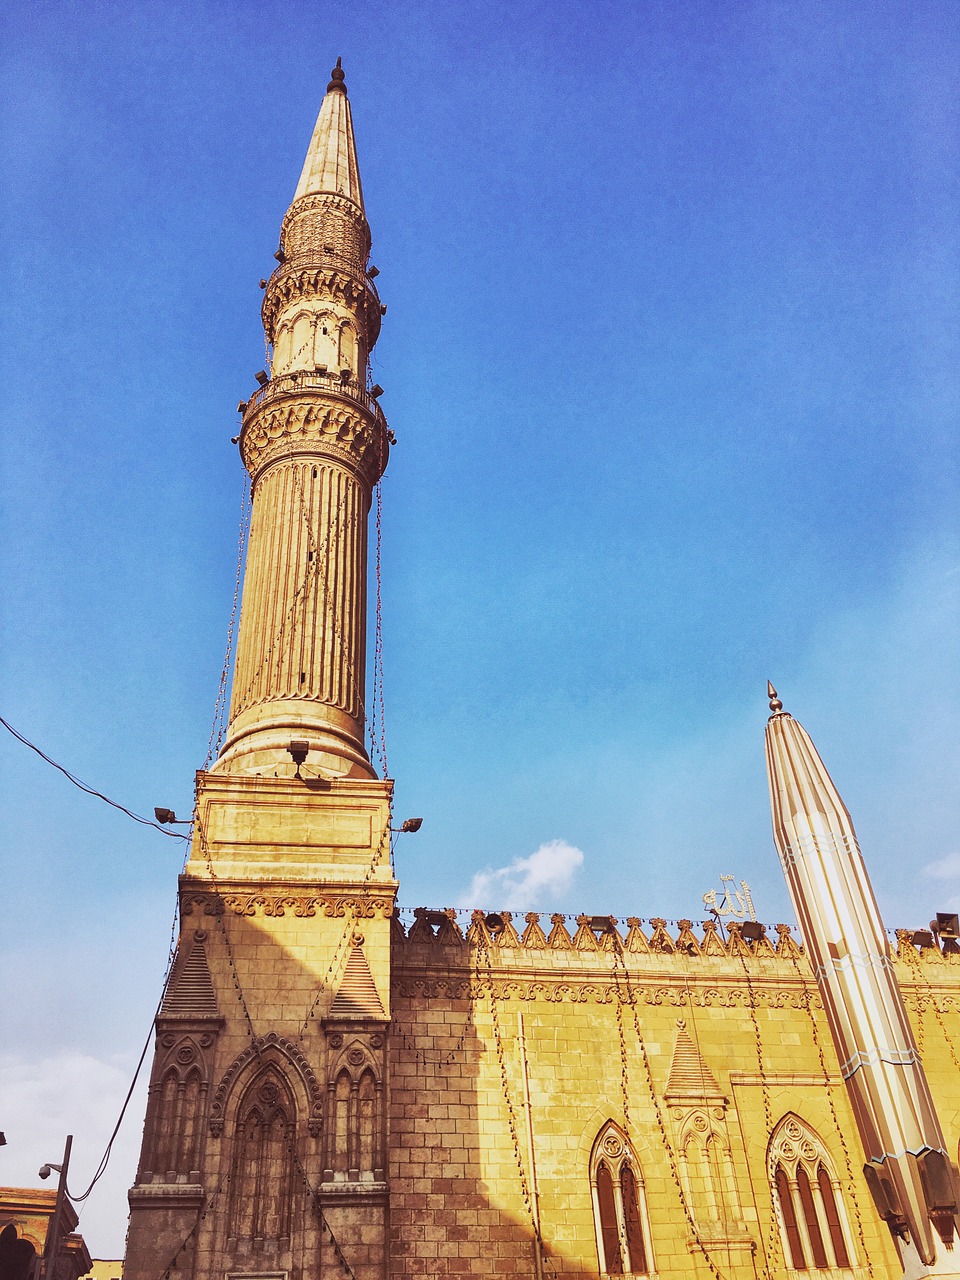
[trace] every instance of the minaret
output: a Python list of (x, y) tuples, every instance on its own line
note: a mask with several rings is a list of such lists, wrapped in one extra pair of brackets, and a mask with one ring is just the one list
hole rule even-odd
[(849, 814), (806, 730), (786, 712), (770, 684), (770, 716), (766, 732), (766, 754), (775, 838), (807, 951), (819, 987), (867, 1161), (863, 1169), (879, 1212), (891, 1229), (907, 1277), (960, 1277), (960, 1250), (955, 1241), (956, 1196), (946, 1146), (894, 972), (884, 928)]
[(386, 464), (390, 434), (367, 380), (367, 357), (378, 336), (382, 309), (367, 265), (370, 246), (344, 74), (338, 62), (327, 88), (294, 199), (282, 223), (277, 268), (265, 286), (261, 317), (274, 351), (272, 372), (241, 408), (240, 450), (252, 483), (252, 515), (230, 718), (224, 748), (211, 771), (198, 774), (191, 852), (180, 882), (180, 931), (176, 959), (160, 1011), (140, 1165), (131, 1196), (126, 1275), (129, 1280), (219, 1280), (227, 1274), (384, 1280), (389, 1192), (386, 1175), (391, 922), (397, 889), (390, 862), (390, 781), (377, 779), (366, 752), (364, 718), (367, 521), (372, 491)]
[(342, 70), (338, 62), (327, 89), (292, 205), (284, 218), (277, 257), (280, 265), (267, 283), (261, 311), (265, 333), (273, 349), (272, 374), (242, 406), (240, 450), (253, 487), (253, 505), (229, 728), (216, 772), (255, 774), (293, 768), (288, 749), (291, 738), (308, 742), (311, 763), (328, 777), (372, 777), (364, 739), (367, 519), (373, 487), (385, 468), (389, 447), (387, 426), (375, 397), (367, 389), (368, 358), (380, 330), (382, 308), (368, 268), (370, 232), (365, 216), (351, 114)]

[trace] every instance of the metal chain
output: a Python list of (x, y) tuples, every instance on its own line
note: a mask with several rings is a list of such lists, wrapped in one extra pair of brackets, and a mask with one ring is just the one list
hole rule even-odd
[[(288, 626), (301, 602), (301, 598), (309, 588), (311, 579), (318, 571), (321, 553), (326, 557), (330, 533), (329, 527), (323, 542), (317, 545), (308, 522), (308, 542), (313, 539), (314, 560), (306, 562), (302, 577), (292, 596), (290, 605), (266, 651), (260, 666), (251, 677), (246, 687), (234, 700), (236, 705), (243, 705), (251, 694), (271, 660), (276, 649), (282, 642)], [(303, 500), (299, 490), (299, 477), (295, 455), (291, 452), (286, 459), (292, 466), (292, 476), (302, 506)], [(339, 528), (338, 518), (345, 506), (345, 496), (337, 506), (330, 525)], [(361, 708), (363, 702), (360, 692)]]
[(811, 998), (809, 975), (804, 975), (800, 968), (796, 953), (791, 949), (790, 958), (801, 984), (802, 1004), (810, 1019), (812, 1034), (824, 1079), (826, 1093), (832, 1122), (837, 1134), (843, 1154), (847, 1180), (847, 1193), (851, 1201), (856, 1219), (858, 1236), (861, 1248), (861, 1256), (866, 1260), (867, 1274), (872, 1277), (875, 1273), (867, 1246), (864, 1228), (858, 1201), (852, 1159), (839, 1120), (834, 1101), (828, 1066)]
[(248, 474), (244, 470), (244, 475), (238, 541), (236, 573), (224, 658), (207, 749), (202, 771), (207, 771), (215, 755), (219, 753), (225, 733), (225, 715), (227, 707), (227, 691), (232, 663), (236, 623), (242, 579), (243, 566), (252, 508), (252, 495)]
[(387, 757), (386, 752), (382, 627), (382, 476), (376, 487), (376, 544), (375, 567), (375, 635), (372, 700), (370, 734), (372, 751), (377, 755), (382, 777), (388, 777)]
[(620, 964), (625, 989), (643, 1064), (646, 1082), (659, 1133), (668, 1161), (671, 1177), (676, 1189), (685, 1220), (710, 1272), (716, 1280), (724, 1280), (724, 1276), (715, 1264), (702, 1240), (682, 1185), (676, 1157), (671, 1144), (656, 1091), (647, 1049), (641, 1030), (635, 995), (630, 980), (623, 953), (621, 941), (617, 933), (613, 940), (612, 953), (614, 960), (614, 986), (619, 1006), (623, 1005), (623, 996), (620, 986), (620, 973), (617, 968), (617, 960)]
[[(314, 1017), (324, 991), (341, 962), (341, 953), (351, 933), (353, 926), (360, 917), (351, 905), (344, 910), (352, 913), (348, 918), (322, 981), (318, 985), (316, 994), (298, 1032), (298, 1039), (302, 1042), (309, 1024)], [(392, 800), (386, 824), (375, 847), (357, 896), (361, 899), (367, 896), (369, 881), (381, 860), (385, 841), (389, 842), (390, 827), (392, 823)]]
[(260, 1045), (243, 991), (235, 961), (233, 949), (225, 923), (226, 907), (213, 866), (212, 859), (198, 811), (194, 811), (194, 826), (207, 867), (216, 902), (214, 916), (220, 929), (224, 943), (233, 982), (245, 1019), (251, 1043), (259, 1057), (260, 1053)]
[[(762, 1032), (757, 1014), (757, 1002), (745, 955), (732, 940), (728, 944), (728, 952), (735, 952), (742, 965), (748, 996), (748, 1006), (753, 1028), (766, 1130), (768, 1144), (773, 1132), (773, 1118), (769, 1084), (764, 1067)], [(761, 1240), (764, 1250), (764, 1275), (771, 1276), (771, 1258), (776, 1259), (782, 1252), (779, 1232), (777, 1208), (773, 1184), (769, 1176), (765, 1176), (765, 1184), (769, 1194), (771, 1209), (771, 1218), (766, 1244)], [(737, 942), (743, 942), (737, 934)]]
[(197, 1220), (183, 1239), (160, 1276), (160, 1280), (170, 1280), (171, 1272), (176, 1269), (176, 1263), (185, 1248), (196, 1234), (215, 1203), (220, 1193), (230, 1182), (230, 1174), (225, 1174), (211, 1196), (206, 1201), (198, 1215)]
[[(321, 1228), (327, 1232), (336, 1259), (345, 1275), (351, 1280), (357, 1280), (357, 1276), (348, 1262), (323, 1210), (320, 1192), (312, 1186), (307, 1173), (296, 1149), (295, 1142), (292, 1137), (288, 1144), (288, 1150), (296, 1165), (304, 1188), (319, 1217)], [(322, 1259), (318, 1259), (318, 1273), (322, 1275)]]
[(501, 1083), (507, 1112), (508, 1126), (513, 1144), (523, 1200), (530, 1217), (533, 1231), (541, 1262), (546, 1263), (552, 1276), (557, 1280), (557, 1274), (549, 1258), (539, 1227), (524, 1168), (514, 1106), (511, 1097), (494, 983), (492, 963), (485, 936), (482, 930), (478, 929), (477, 962), (476, 973), (478, 988), (482, 989), (483, 983), (480, 971), (480, 961), (481, 955), (486, 962), (486, 982), (490, 1003), (496, 1051), (501, 1078)]

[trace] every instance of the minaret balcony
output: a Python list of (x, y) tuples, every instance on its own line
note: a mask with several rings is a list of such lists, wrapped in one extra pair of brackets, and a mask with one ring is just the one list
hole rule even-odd
[(376, 422), (386, 433), (388, 429), (383, 412), (377, 400), (369, 390), (352, 379), (345, 379), (342, 374), (321, 370), (306, 370), (302, 369), (279, 375), (272, 378), (254, 392), (246, 403), (243, 413), (244, 428), (257, 412), (274, 401), (318, 393), (344, 400), (351, 404), (360, 406), (373, 415)]

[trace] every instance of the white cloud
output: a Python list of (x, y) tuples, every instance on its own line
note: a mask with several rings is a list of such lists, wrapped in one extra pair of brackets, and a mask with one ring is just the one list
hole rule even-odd
[(922, 874), (937, 879), (960, 879), (960, 852), (955, 852), (925, 865), (922, 869)]
[[(40, 1058), (8, 1053), (0, 1054), (0, 1096), (3, 1102), (3, 1125), (8, 1145), (2, 1149), (2, 1183), (30, 1187), (42, 1186), (37, 1173), (42, 1163), (61, 1162), (67, 1133), (75, 1136), (67, 1185), (73, 1194), (82, 1193), (90, 1182), (118, 1117), (133, 1074), (133, 1064), (125, 1055), (101, 1059), (73, 1050)], [(133, 1181), (139, 1153), (148, 1069), (146, 1063), (115, 1143), (108, 1169), (80, 1210), (79, 1228), (93, 1256), (115, 1258), (123, 1256), (127, 1214), (126, 1191)]]
[(543, 843), (531, 856), (515, 859), (509, 866), (495, 869), (488, 868), (474, 875), (468, 892), (462, 897), (459, 905), (463, 907), (487, 906), (511, 910), (534, 909), (543, 903), (544, 898), (555, 901), (569, 889), (576, 873), (583, 863), (584, 855), (580, 849), (559, 838)]

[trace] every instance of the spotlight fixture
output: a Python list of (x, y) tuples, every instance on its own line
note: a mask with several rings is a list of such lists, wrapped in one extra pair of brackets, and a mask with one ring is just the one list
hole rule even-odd
[(168, 808), (159, 807), (155, 807), (154, 812), (156, 820), (162, 824), (171, 824), (177, 822), (176, 815), (174, 811)]
[(269, 380), (268, 376), (265, 370), (260, 370), (255, 375), (255, 379), (261, 387), (265, 386)]
[(384, 392), (384, 388), (378, 384), (374, 384), (374, 386), (370, 388), (370, 397), (377, 400)]
[(288, 747), (288, 751), (296, 767), (295, 777), (301, 778), (300, 768), (305, 761), (309, 752), (309, 742), (302, 740), (292, 740)]
[(375, 266), (371, 265), (367, 270), (367, 275), (370, 280), (374, 279), (380, 274), (380, 270)]
[(486, 914), (485, 923), (492, 935), (496, 938), (505, 929), (505, 923), (502, 916), (496, 913)]
[(423, 817), (415, 817), (404, 820), (399, 830), (404, 833), (413, 833), (419, 831), (423, 822)]
[(740, 924), (740, 934), (743, 939), (749, 942), (757, 942), (762, 939), (765, 933), (765, 928), (760, 922), (745, 920)]
[(43, 1180), (48, 1179), (53, 1171), (60, 1173), (62, 1170), (62, 1165), (47, 1163), (40, 1167), (38, 1176)]

